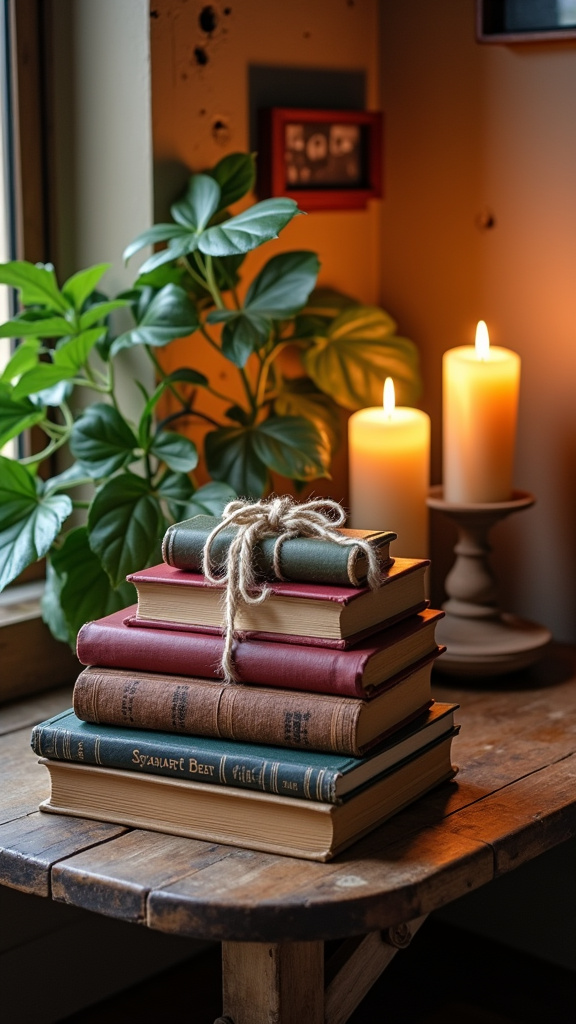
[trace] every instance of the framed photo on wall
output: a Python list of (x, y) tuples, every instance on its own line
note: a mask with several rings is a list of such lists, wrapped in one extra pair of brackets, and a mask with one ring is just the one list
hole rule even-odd
[(295, 199), (303, 211), (316, 210), (356, 209), (365, 207), (370, 199), (382, 197), (382, 116), (380, 112), (319, 110), (275, 107), (260, 111), (259, 120), (258, 169), (257, 190), (260, 199), (282, 195)]
[(476, 0), (476, 33), (478, 41), (484, 43), (504, 43), (504, 44), (572, 39), (576, 38), (576, 0)]

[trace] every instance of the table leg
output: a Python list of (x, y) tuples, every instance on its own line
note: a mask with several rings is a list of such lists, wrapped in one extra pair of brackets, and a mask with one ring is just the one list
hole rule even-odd
[(324, 1024), (324, 945), (321, 941), (311, 942), (256, 943), (223, 942), (222, 947), (223, 979), (223, 1016), (220, 1020), (236, 1024)]

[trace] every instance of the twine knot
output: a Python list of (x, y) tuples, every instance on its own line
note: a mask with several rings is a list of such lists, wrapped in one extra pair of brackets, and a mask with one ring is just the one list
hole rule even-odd
[[(380, 585), (380, 564), (374, 548), (361, 538), (345, 537), (338, 530), (345, 521), (345, 512), (339, 503), (330, 499), (315, 499), (299, 504), (291, 496), (283, 495), (253, 502), (238, 498), (226, 505), (221, 520), (206, 539), (203, 556), (203, 573), (210, 582), (217, 585), (226, 584), (224, 595), (225, 616), (224, 633), (224, 649), (221, 662), (221, 671), (225, 682), (236, 682), (233, 655), (236, 613), (240, 601), (254, 605), (262, 603), (271, 594), (266, 584), (255, 580), (254, 552), (257, 545), (264, 537), (276, 536), (273, 554), (273, 570), (277, 579), (284, 579), (281, 569), (281, 551), (284, 541), (298, 536), (328, 539), (340, 545), (360, 547), (366, 556), (368, 567), (367, 584), (372, 590)], [(224, 566), (214, 567), (211, 556), (212, 545), (219, 532), (231, 526), (237, 527), (237, 532), (228, 549)]]

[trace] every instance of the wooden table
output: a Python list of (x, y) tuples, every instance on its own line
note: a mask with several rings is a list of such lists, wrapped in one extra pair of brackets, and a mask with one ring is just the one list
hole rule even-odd
[[(0, 749), (3, 779), (0, 806), (0, 884), (170, 933), (223, 942), (223, 1019), (239, 1024), (343, 1024), (398, 949), (403, 947), (428, 913), (507, 872), (576, 834), (576, 650), (557, 645), (537, 667), (503, 681), (462, 686), (438, 675), (433, 688), (438, 699), (459, 701), (461, 732), (454, 745), (454, 759), (461, 769), (456, 779), (423, 798), (328, 864), (313, 863), (75, 818), (43, 814), (36, 809), (48, 790), (48, 777), (28, 746), (31, 726), (70, 704), (70, 689), (55, 691), (4, 707), (0, 719)], [(325, 963), (324, 939), (346, 939)]]

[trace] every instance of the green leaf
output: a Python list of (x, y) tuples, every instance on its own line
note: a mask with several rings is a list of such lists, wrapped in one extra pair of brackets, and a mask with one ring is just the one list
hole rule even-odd
[(268, 261), (253, 281), (247, 293), (244, 305), (245, 310), (275, 319), (286, 319), (294, 316), (297, 311), (305, 305), (314, 286), (320, 267), (318, 256), (313, 252), (301, 251), (278, 254)]
[(71, 323), (63, 317), (54, 316), (41, 319), (28, 320), (23, 318), (17, 318), (9, 321), (0, 326), (0, 337), (15, 338), (25, 337), (40, 338), (64, 337), (71, 334)]
[(171, 373), (165, 378), (163, 383), (175, 383), (180, 382), (187, 383), (199, 386), (208, 386), (209, 382), (206, 376), (198, 371), (185, 367), (176, 370)]
[(339, 447), (341, 436), (341, 426), (337, 407), (332, 398), (317, 390), (308, 378), (301, 378), (285, 382), (284, 386), (274, 403), (274, 412), (279, 417), (298, 416), (313, 423), (321, 433), (325, 434), (332, 453)]
[(103, 302), (98, 302), (88, 308), (80, 317), (80, 328), (84, 331), (108, 316), (117, 309), (124, 308), (129, 305), (128, 299), (119, 299)]
[(218, 210), (224, 209), (238, 200), (252, 190), (255, 180), (255, 160), (253, 154), (233, 153), (224, 157), (209, 173), (218, 183), (221, 189), (221, 193)]
[(315, 288), (309, 298), (305, 308), (303, 314), (315, 317), (320, 317), (332, 321), (341, 313), (352, 306), (358, 307), (360, 305), (357, 299), (351, 297), (339, 291), (328, 288)]
[[(178, 239), (189, 236), (189, 231), (178, 224), (158, 224), (149, 228), (143, 232), (127, 246), (123, 253), (123, 258), (126, 263), (138, 250), (149, 245), (154, 245), (172, 239)], [(141, 267), (140, 274), (146, 273)]]
[(37, 408), (46, 407), (60, 407), (62, 403), (68, 399), (73, 390), (74, 384), (67, 379), (39, 391), (30, 396), (30, 400)]
[(149, 304), (137, 326), (116, 338), (111, 347), (112, 356), (116, 355), (121, 349), (138, 345), (145, 345), (153, 347), (163, 347), (178, 338), (186, 337), (194, 332), (199, 326), (196, 310), (183, 289), (176, 285), (168, 284), (158, 292)]
[(270, 417), (256, 428), (253, 433), (253, 444), (255, 452), (264, 464), (274, 471), (290, 479), (307, 481), (322, 477), (331, 477), (329, 472), (331, 452), (327, 437), (317, 429), (315, 425), (301, 417)]
[(53, 633), (73, 646), (79, 629), (85, 622), (102, 617), (127, 606), (135, 601), (134, 585), (124, 582), (116, 589), (112, 588), (109, 579), (98, 558), (90, 548), (87, 528), (83, 526), (68, 533), (61, 548), (50, 555), (46, 589), (43, 601), (43, 616)]
[(72, 511), (72, 503), (67, 495), (43, 495), (40, 481), (37, 488), (36, 481), (26, 469), (15, 461), (0, 456), (0, 590), (17, 577), (27, 566), (45, 555), (59, 533), (63, 523)]
[(193, 470), (198, 465), (198, 454), (196, 446), (191, 440), (175, 432), (164, 431), (157, 434), (154, 439), (150, 448), (150, 453), (154, 455), (170, 469), (176, 472), (187, 473)]
[(283, 198), (271, 198), (258, 203), (222, 224), (207, 228), (198, 239), (198, 248), (205, 254), (218, 257), (244, 253), (252, 250), (264, 242), (276, 238), (281, 230), (298, 214), (302, 213), (294, 200)]
[(40, 339), (34, 338), (29, 338), (17, 347), (4, 369), (4, 371), (0, 377), (0, 381), (8, 382), (12, 381), (23, 373), (29, 370), (38, 363), (38, 357), (41, 347)]
[(41, 601), (42, 619), (49, 628), (54, 638), (73, 647), (73, 634), (67, 623), (66, 617), (62, 608), (60, 596), (64, 579), (59, 577), (52, 566), (48, 558), (46, 564), (46, 575), (45, 586)]
[(160, 540), (165, 528), (165, 521), (158, 501), (150, 492), (146, 480), (127, 472), (110, 479), (97, 493), (90, 506), (88, 521), (91, 549), (99, 558), (113, 585), (118, 586), (128, 574), (149, 564), (152, 557), (159, 561)]
[(68, 304), (60, 292), (58, 288), (53, 268), (39, 264), (35, 265), (27, 261), (13, 261), (0, 265), (0, 283), (10, 285), (20, 291), (21, 303), (25, 306), (43, 305), (49, 310), (65, 312), (69, 309)]
[(106, 271), (111, 267), (111, 263), (102, 263), (80, 271), (71, 276), (65, 283), (62, 288), (62, 294), (71, 306), (78, 312), (80, 312), (84, 303), (96, 288), (100, 280)]
[(55, 363), (39, 362), (36, 366), (23, 374), (14, 388), (13, 397), (17, 399), (49, 389), (63, 381), (69, 380), (76, 375), (76, 369), (71, 365), (59, 365)]
[(194, 488), (189, 476), (185, 473), (167, 471), (156, 488), (156, 492), (157, 496), (169, 502), (171, 509), (173, 505), (179, 507), (187, 502), (191, 497), (194, 492)]
[(219, 206), (221, 191), (220, 186), (215, 178), (205, 174), (194, 174), (190, 179), (187, 191), (183, 199), (173, 204), (170, 211), (172, 216), (177, 223), (191, 229), (198, 234), (202, 232)]
[(11, 386), (0, 382), (0, 448), (8, 441), (43, 420), (44, 416), (44, 408), (35, 405), (27, 398), (15, 399)]
[(80, 463), (75, 462), (61, 473), (50, 478), (46, 481), (45, 488), (45, 492), (47, 495), (88, 483), (92, 483), (92, 480), (84, 467)]
[(356, 306), (342, 313), (328, 327), (325, 335), (315, 336), (311, 347), (302, 353), (302, 362), (308, 374), (320, 390), (331, 396), (341, 406), (353, 410), (368, 406), (382, 405), (384, 380), (388, 375), (394, 379), (397, 405), (412, 405), (420, 393), (419, 359), (418, 351), (414, 343), (395, 334), (396, 324), (384, 311), (376, 307)]
[(258, 314), (230, 311), (215, 311), (206, 318), (209, 323), (224, 322), (225, 324), (222, 334), (222, 352), (229, 360), (239, 367), (243, 367), (251, 354), (259, 349), (267, 342), (272, 326), (271, 322)]
[(266, 466), (256, 453), (254, 445), (254, 429), (247, 427), (224, 427), (206, 434), (205, 449), (207, 467), (210, 474), (216, 481), (225, 481), (239, 496), (259, 498), (264, 494), (268, 481), (268, 472)]
[(273, 319), (281, 320), (293, 316), (296, 310), (305, 303), (315, 282), (320, 265), (315, 254), (304, 251), (299, 251), (274, 256), (252, 282), (242, 310), (213, 310), (207, 316), (207, 323), (225, 323), (222, 335), (222, 352), (236, 366), (243, 367), (251, 354), (266, 344), (271, 332)]
[(70, 449), (81, 465), (90, 476), (96, 478), (108, 476), (134, 460), (134, 451), (138, 446), (138, 440), (130, 427), (115, 407), (102, 403), (95, 403), (83, 411), (74, 424), (70, 440)]
[(237, 497), (236, 493), (226, 482), (212, 481), (197, 490), (185, 506), (180, 508), (178, 514), (181, 519), (187, 519), (200, 514), (220, 516), (228, 503)]
[(106, 330), (102, 325), (81, 332), (59, 346), (53, 354), (53, 365), (72, 370), (72, 376), (76, 375), (86, 363), (90, 352), (94, 346), (102, 337)]
[[(150, 286), (156, 291), (169, 284), (181, 285), (186, 272), (183, 267), (176, 267), (162, 266), (156, 270), (142, 274), (141, 272), (135, 283), (135, 288), (139, 289), (145, 286)], [(120, 298), (124, 297), (121, 294)]]

